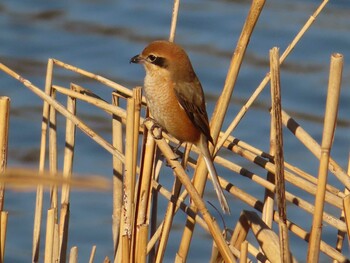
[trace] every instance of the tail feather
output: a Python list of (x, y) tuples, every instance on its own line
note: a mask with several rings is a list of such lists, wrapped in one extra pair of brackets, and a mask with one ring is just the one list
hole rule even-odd
[(227, 202), (226, 198), (223, 192), (219, 182), (217, 173), (210, 154), (209, 152), (207, 142), (204, 146), (202, 142), (201, 145), (197, 145), (199, 146), (206, 164), (207, 168), (212, 180), (214, 188), (220, 203), (222, 209), (225, 214), (230, 214), (230, 209)]

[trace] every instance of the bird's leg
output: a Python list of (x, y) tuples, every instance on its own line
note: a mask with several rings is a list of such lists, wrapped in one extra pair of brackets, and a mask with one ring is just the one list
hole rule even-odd
[(176, 153), (181, 146), (182, 144), (182, 142), (179, 142), (173, 149), (173, 153), (177, 156), (172, 160), (178, 160), (180, 157), (181, 156)]
[[(150, 131), (151, 134), (154, 139), (159, 140), (163, 138), (162, 135), (162, 133), (163, 129), (161, 125), (156, 122), (153, 118), (149, 117), (147, 117), (146, 119), (145, 117), (144, 123), (148, 121), (152, 121), (152, 125), (149, 131)], [(159, 134), (155, 134), (154, 131), (156, 128), (159, 129)]]

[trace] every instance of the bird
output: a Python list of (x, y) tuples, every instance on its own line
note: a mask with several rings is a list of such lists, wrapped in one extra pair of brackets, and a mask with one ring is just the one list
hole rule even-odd
[(208, 171), (211, 177), (221, 208), (225, 214), (229, 214), (230, 210), (225, 196), (221, 188), (218, 178), (217, 172), (213, 163), (211, 155), (208, 148), (209, 143), (214, 144), (213, 139), (210, 133), (209, 123), (206, 108), (204, 93), (200, 82), (193, 68), (190, 60), (185, 50), (179, 45), (169, 41), (163, 40), (156, 40), (147, 45), (140, 54), (134, 56), (130, 59), (130, 63), (143, 64), (146, 73), (143, 88), (150, 113), (157, 126), (167, 133), (176, 138), (180, 143), (187, 142), (196, 145), (204, 159)]

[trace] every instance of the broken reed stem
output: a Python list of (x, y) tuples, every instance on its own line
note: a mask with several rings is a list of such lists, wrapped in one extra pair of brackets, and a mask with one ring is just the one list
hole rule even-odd
[[(10, 98), (6, 97), (1, 97), (0, 95), (0, 175), (1, 175), (5, 172), (7, 164), (8, 140), (9, 125), (10, 103)], [(3, 211), (4, 203), (4, 199), (5, 189), (3, 184), (1, 184), (0, 187), (0, 211)]]
[(176, 30), (177, 21), (179, 8), (180, 0), (174, 0), (173, 10), (172, 15), (171, 25), (170, 32), (169, 40), (170, 42), (174, 42)]
[(248, 240), (247, 242), (246, 240), (242, 242), (240, 249), (240, 263), (247, 263), (248, 259)]
[[(237, 126), (247, 111), (263, 90), (270, 80), (270, 75), (268, 72), (265, 77), (242, 108), (231, 123), (221, 138), (218, 142), (215, 147), (214, 156), (216, 154), (225, 142), (228, 137)], [(316, 19), (328, 2), (330, 0), (324, 0), (310, 17), (288, 46), (283, 53), (280, 58), (280, 64), (282, 64), (297, 44)]]
[(307, 258), (308, 262), (318, 262), (321, 237), (322, 233), (322, 219), (326, 189), (330, 151), (333, 140), (337, 117), (342, 75), (343, 61), (343, 55), (336, 53), (331, 55), (330, 71), (326, 106), (323, 132), (321, 148), (321, 156), (319, 169), (317, 190), (315, 200), (315, 211), (311, 231), (308, 250), (308, 254)]
[(70, 251), (69, 259), (69, 263), (78, 263), (78, 248), (79, 247), (73, 246)]
[[(42, 214), (43, 200), (43, 188), (42, 184), (37, 186), (36, 201), (35, 212), (34, 216), (33, 239), (32, 258), (32, 262), (38, 262), (39, 258), (40, 237), (41, 227)], [(46, 141), (47, 132), (49, 116), (49, 103), (44, 99), (43, 104), (42, 124), (41, 131), (40, 155), (39, 160), (39, 173), (43, 172), (45, 168)], [(43, 93), (46, 97), (50, 98), (53, 73), (53, 60), (49, 58), (48, 62), (45, 85), (45, 93)], [(19, 80), (23, 83), (25, 81), (29, 86), (31, 83), (25, 80), (19, 75), (0, 63), (0, 67), (6, 72), (13, 77)]]
[[(252, 4), (247, 17), (235, 50), (233, 54), (224, 85), (223, 90), (217, 103), (211, 120), (211, 132), (214, 142), (216, 142), (222, 126), (230, 101), (240, 68), (251, 36), (263, 7), (266, 0), (253, 0)], [(195, 221), (188, 217), (184, 230), (177, 256), (182, 260), (186, 260), (195, 225)], [(207, 178), (207, 169), (205, 163), (201, 157), (199, 160), (194, 175), (193, 183), (199, 194), (202, 195), (203, 193)], [(210, 146), (210, 152), (213, 153), (213, 148)]]
[[(169, 146), (164, 139), (156, 141), (159, 148), (164, 155), (171, 167), (173, 167), (174, 171), (176, 175), (185, 187), (190, 195), (194, 203), (202, 215), (207, 224), (211, 234), (213, 237), (219, 249), (222, 256), (226, 262), (234, 262), (233, 256), (224, 239), (222, 235), (219, 227), (215, 221), (211, 216), (208, 211), (203, 200), (197, 191), (192, 184), (191, 181), (183, 169), (180, 163), (176, 160), (175, 155)], [(150, 129), (152, 125), (149, 121), (145, 123), (148, 129)]]
[(4, 262), (6, 238), (7, 234), (7, 228), (8, 216), (8, 212), (6, 211), (1, 211), (0, 214), (0, 238), (1, 244), (0, 242), (1, 256), (1, 262)]
[(54, 233), (56, 217), (56, 208), (49, 208), (47, 214), (46, 234), (45, 248), (44, 261), (45, 262), (54, 262), (53, 255), (54, 237)]
[(91, 251), (90, 258), (89, 259), (89, 263), (93, 263), (94, 261), (94, 259), (96, 251), (96, 245), (93, 245)]
[[(114, 262), (117, 262), (117, 254), (119, 241), (122, 205), (123, 189), (123, 164), (117, 157), (113, 156), (113, 201), (112, 224), (113, 247), (114, 249)], [(112, 128), (112, 144), (118, 151), (123, 152), (123, 137), (122, 118), (114, 114), (113, 113)], [(112, 102), (113, 106), (119, 106), (119, 97), (116, 92), (112, 92)]]
[(271, 83), (271, 90), (272, 112), (272, 121), (275, 137), (275, 154), (274, 158), (275, 162), (275, 176), (276, 190), (277, 204), (280, 221), (278, 222), (279, 226), (279, 237), (281, 253), (281, 257), (280, 260), (287, 263), (291, 262), (289, 247), (288, 230), (286, 224), (287, 217), (286, 210), (285, 185), (284, 176), (284, 166), (283, 143), (283, 139), (281, 115), (281, 94), (280, 79), (279, 56), (279, 51), (276, 47), (270, 50), (270, 61)]

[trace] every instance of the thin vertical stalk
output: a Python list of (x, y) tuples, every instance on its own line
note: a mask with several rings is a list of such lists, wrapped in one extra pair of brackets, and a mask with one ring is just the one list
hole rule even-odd
[[(57, 121), (57, 117), (56, 110), (52, 107), (50, 107), (49, 120), (49, 165), (50, 173), (52, 174), (56, 174), (57, 172)], [(51, 187), (50, 202), (51, 203), (50, 207), (52, 208), (56, 208), (57, 210), (58, 202), (58, 198), (57, 185), (56, 187), (55, 185)], [(56, 91), (52, 88), (51, 94), (51, 98), (55, 100), (56, 98)]]
[[(112, 224), (112, 229), (114, 253), (114, 262), (116, 262), (119, 239), (121, 216), (122, 207), (123, 185), (123, 163), (117, 158), (113, 155), (113, 201)], [(112, 126), (112, 144), (118, 151), (123, 152), (123, 144), (122, 123), (122, 119), (116, 115), (113, 115)], [(112, 92), (112, 101), (114, 106), (119, 106), (119, 97), (116, 92)]]
[[(61, 203), (60, 221), (59, 234), (59, 262), (66, 262), (67, 247), (68, 241), (68, 231), (70, 212), (69, 208), (70, 204), (70, 186), (66, 184), (62, 186)], [(66, 129), (65, 148), (64, 153), (63, 174), (64, 178), (69, 179), (72, 177), (73, 164), (74, 156), (76, 125), (70, 120), (66, 118)], [(76, 99), (72, 97), (68, 96), (67, 99), (67, 109), (70, 114), (76, 115)], [(71, 89), (74, 90), (76, 89), (75, 85), (71, 85)]]
[(53, 257), (54, 234), (56, 215), (56, 208), (50, 208), (47, 213), (46, 235), (45, 246), (45, 250), (44, 261), (45, 263), (49, 263), (54, 262)]
[(287, 219), (286, 208), (285, 185), (284, 176), (284, 166), (283, 143), (282, 123), (281, 116), (281, 98), (279, 58), (279, 51), (276, 47), (270, 50), (270, 61), (271, 83), (271, 90), (272, 112), (272, 120), (275, 137), (275, 154), (274, 158), (275, 164), (275, 175), (276, 189), (277, 203), (279, 218), (279, 234), (281, 253), (281, 262), (291, 262), (289, 247), (288, 230), (286, 223)]
[(1, 211), (0, 216), (0, 228), (1, 248), (1, 262), (4, 262), (5, 250), (6, 239), (7, 233), (7, 228), (8, 216), (8, 212), (6, 211)]
[(127, 98), (127, 109), (126, 132), (126, 137), (125, 160), (125, 164), (124, 189), (123, 202), (121, 231), (122, 235), (122, 262), (132, 262), (131, 255), (131, 248), (132, 226), (133, 221), (132, 219), (134, 211), (133, 212), (134, 203), (134, 187), (133, 183), (134, 181), (133, 176), (134, 159), (133, 161), (134, 155), (133, 151), (134, 149), (134, 126), (135, 122), (134, 117), (135, 106), (135, 102), (133, 98)]
[(247, 242), (246, 240), (242, 242), (240, 250), (240, 263), (246, 263), (248, 259), (248, 240)]
[[(251, 36), (265, 2), (265, 0), (253, 0), (252, 4), (250, 9), (235, 50), (233, 54), (222, 93), (216, 105), (211, 122), (211, 134), (215, 142), (216, 142), (222, 126), (231, 98), (240, 68)], [(177, 255), (180, 260), (186, 261), (196, 221), (188, 216), (180, 245)], [(203, 193), (207, 177), (207, 170), (203, 159), (199, 158), (194, 177), (194, 185), (200, 195), (204, 194)], [(211, 153), (213, 152), (212, 146), (210, 149)], [(195, 207), (192, 208), (196, 211)]]
[[(336, 250), (340, 252), (342, 251), (343, 244), (346, 233), (345, 231), (338, 230), (336, 246)], [(344, 206), (341, 212), (340, 220), (345, 221), (345, 219)], [(348, 171), (347, 171), (350, 176), (350, 154), (348, 157)], [(345, 196), (348, 196), (350, 193), (349, 189), (345, 188), (344, 192)], [(332, 262), (336, 263), (339, 262), (335, 260)]]
[(319, 169), (317, 190), (315, 200), (315, 209), (311, 231), (308, 250), (307, 261), (310, 262), (318, 262), (319, 256), (320, 246), (322, 231), (322, 218), (324, 206), (325, 193), (327, 181), (330, 150), (332, 145), (338, 110), (338, 105), (341, 85), (343, 62), (343, 55), (336, 53), (331, 55), (330, 72), (325, 115), (321, 149), (321, 156)]
[(174, 0), (173, 10), (172, 15), (171, 25), (170, 32), (169, 40), (170, 42), (174, 42), (176, 30), (177, 20), (178, 16), (178, 12), (179, 8), (180, 0)]
[(94, 261), (95, 254), (96, 250), (96, 246), (95, 244), (92, 248), (89, 260), (89, 263), (93, 263)]
[[(0, 97), (0, 175), (1, 175), (5, 172), (7, 164), (8, 140), (9, 123), (10, 111), (10, 98), (6, 97)], [(3, 211), (4, 201), (5, 189), (3, 184), (0, 184), (0, 211)]]
[(78, 247), (75, 246), (71, 248), (69, 258), (69, 263), (78, 263)]
[[(43, 186), (38, 184), (36, 195), (36, 200), (34, 220), (33, 235), (32, 261), (33, 262), (38, 262), (39, 258), (40, 236), (41, 222), (42, 218), (43, 196)], [(41, 134), (40, 154), (39, 165), (39, 172), (43, 172), (45, 168), (46, 139), (49, 116), (49, 103), (44, 99), (43, 108)], [(53, 68), (53, 60), (49, 58), (47, 69), (45, 87), (45, 92), (46, 96), (50, 97), (51, 91), (52, 80)]]

